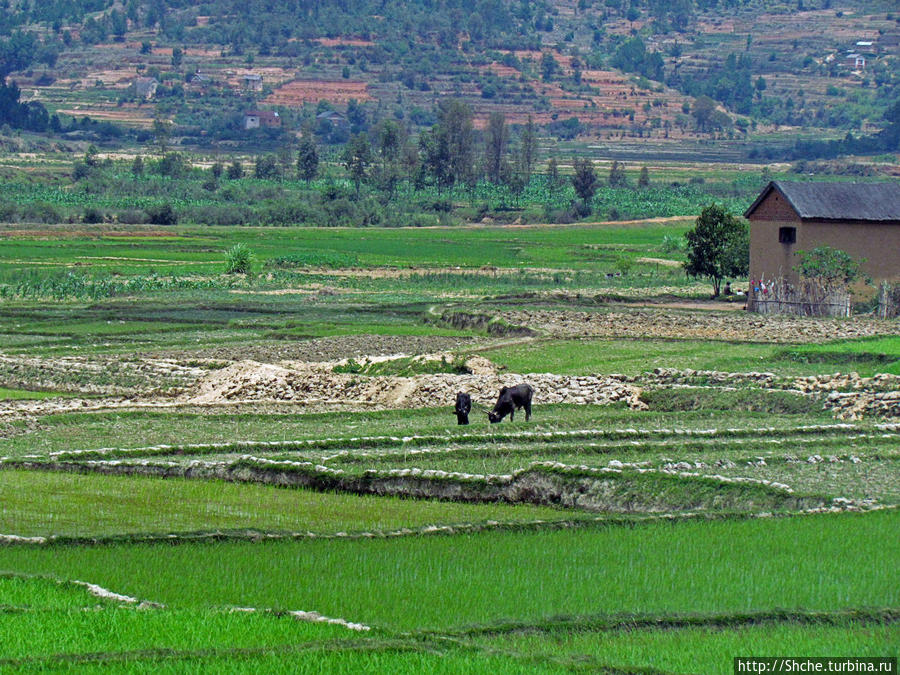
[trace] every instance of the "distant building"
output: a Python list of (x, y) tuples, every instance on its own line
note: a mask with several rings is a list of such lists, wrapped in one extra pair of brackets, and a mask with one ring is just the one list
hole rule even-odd
[(798, 250), (809, 251), (820, 246), (827, 246), (844, 251), (861, 263), (861, 269), (875, 280), (900, 280), (900, 182), (856, 184), (849, 183), (795, 182), (776, 181), (769, 184), (744, 214), (750, 222), (750, 278), (767, 280), (784, 279), (795, 285), (799, 277), (793, 269), (799, 262), (796, 254)]
[(244, 117), (244, 126), (245, 130), (249, 130), (259, 128), (281, 128), (281, 118), (277, 112), (261, 110), (247, 111)]
[(150, 100), (155, 96), (159, 83), (155, 78), (149, 77), (139, 77), (134, 80), (135, 95), (139, 98), (146, 100)]
[(262, 91), (263, 85), (263, 77), (257, 74), (248, 74), (243, 76), (244, 89), (248, 91), (258, 92)]
[(850, 52), (844, 58), (844, 64), (848, 67), (854, 70), (864, 70), (866, 66), (866, 57), (858, 53)]
[(317, 115), (316, 118), (319, 123), (324, 122), (322, 121), (328, 122), (334, 126), (349, 128), (349, 122), (344, 114), (340, 113), (341, 112), (331, 110), (323, 112)]

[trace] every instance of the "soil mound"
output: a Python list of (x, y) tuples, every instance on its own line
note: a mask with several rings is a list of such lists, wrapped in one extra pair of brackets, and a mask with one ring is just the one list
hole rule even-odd
[(242, 361), (210, 373), (201, 380), (195, 392), (186, 402), (194, 404), (210, 404), (245, 401), (289, 401), (299, 403), (339, 403), (354, 407), (403, 408), (429, 407), (444, 404), (452, 406), (457, 391), (465, 391), (471, 394), (475, 402), (485, 407), (492, 406), (501, 387), (527, 381), (535, 388), (535, 404), (557, 403), (602, 404), (623, 401), (636, 408), (643, 408), (638, 387), (610, 377), (592, 376), (566, 376), (549, 374), (499, 375), (487, 364), (474, 364), (486, 372), (461, 375), (449, 374), (433, 374), (410, 377), (377, 376), (369, 377), (332, 372), (327, 364), (311, 364), (306, 368)]

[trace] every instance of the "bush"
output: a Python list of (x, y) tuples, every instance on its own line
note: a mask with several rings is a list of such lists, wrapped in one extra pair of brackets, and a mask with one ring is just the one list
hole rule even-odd
[(170, 204), (166, 203), (165, 204), (150, 206), (145, 209), (147, 215), (147, 219), (149, 223), (157, 225), (175, 225), (179, 221), (176, 213)]
[(146, 224), (148, 217), (146, 211), (135, 209), (127, 209), (118, 213), (117, 218), (117, 222), (124, 224)]
[(104, 221), (104, 213), (95, 207), (89, 207), (85, 209), (82, 219), (83, 222), (87, 224), (96, 224)]
[(226, 252), (226, 265), (225, 274), (249, 274), (251, 270), (252, 260), (252, 252), (244, 243), (238, 243)]

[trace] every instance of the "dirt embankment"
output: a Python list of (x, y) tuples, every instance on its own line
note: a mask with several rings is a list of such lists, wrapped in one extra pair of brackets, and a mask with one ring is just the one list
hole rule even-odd
[(510, 475), (482, 476), (430, 470), (407, 469), (383, 472), (371, 471), (355, 476), (301, 462), (263, 460), (246, 457), (234, 464), (194, 462), (189, 465), (171, 463), (104, 461), (68, 462), (20, 462), (12, 465), (43, 470), (114, 475), (143, 475), (247, 482), (330, 491), (464, 502), (502, 502), (560, 506), (594, 512), (633, 513), (802, 511), (811, 509), (860, 510), (848, 499), (839, 504), (825, 496), (793, 494), (789, 488), (751, 479), (740, 479), (656, 470), (625, 472), (618, 469), (535, 465)]
[(594, 337), (707, 339), (737, 341), (800, 343), (816, 343), (827, 340), (860, 338), (881, 335), (895, 335), (898, 330), (898, 322), (858, 317), (849, 320), (804, 318), (760, 315), (734, 312), (724, 313), (684, 313), (671, 310), (642, 309), (629, 311), (593, 312), (538, 310), (530, 311), (503, 311), (498, 313), (499, 318), (510, 324), (539, 330), (553, 337)]
[(188, 399), (188, 403), (201, 405), (233, 401), (254, 401), (273, 400), (303, 403), (338, 403), (356, 407), (397, 408), (431, 407), (442, 404), (451, 405), (458, 390), (471, 393), (474, 402), (487, 408), (492, 406), (501, 387), (528, 381), (535, 389), (534, 404), (560, 403), (601, 404), (623, 401), (636, 408), (646, 407), (639, 399), (640, 388), (613, 378), (598, 376), (568, 376), (548, 374), (506, 375), (501, 376), (484, 369), (480, 375), (431, 374), (408, 377), (377, 376), (369, 377), (333, 372), (329, 364), (295, 364), (291, 367), (243, 361), (209, 374), (200, 382), (197, 393)]

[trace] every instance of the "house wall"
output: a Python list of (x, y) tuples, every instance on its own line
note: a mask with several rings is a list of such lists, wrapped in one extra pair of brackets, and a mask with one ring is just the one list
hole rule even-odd
[[(773, 190), (751, 215), (750, 279), (772, 279), (783, 277), (796, 284), (797, 276), (792, 269), (798, 263), (797, 250), (809, 251), (818, 246), (827, 246), (843, 250), (856, 260), (865, 259), (861, 266), (864, 273), (876, 280), (900, 280), (900, 222), (801, 220), (795, 211), (777, 191)], [(780, 227), (796, 227), (796, 242), (792, 244), (779, 244), (779, 231)]]
[[(795, 254), (797, 250), (810, 246), (803, 241), (803, 224), (798, 215), (777, 190), (772, 190), (766, 199), (760, 203), (750, 217), (750, 267), (749, 276), (750, 280), (763, 279), (790, 278), (794, 276), (791, 269), (797, 262)], [(797, 231), (796, 244), (779, 244), (779, 231), (780, 227), (795, 227)]]

